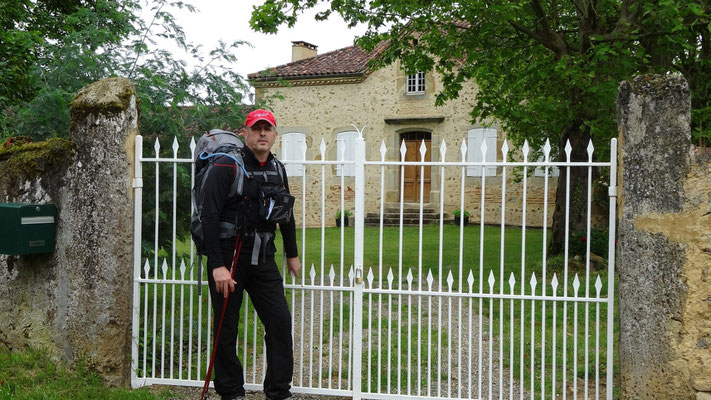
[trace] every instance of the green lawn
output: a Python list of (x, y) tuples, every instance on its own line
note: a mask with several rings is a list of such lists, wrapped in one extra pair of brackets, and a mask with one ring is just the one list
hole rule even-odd
[[(484, 290), (488, 291), (488, 272), (493, 271), (495, 279), (494, 292), (498, 292), (502, 261), (505, 291), (508, 292), (509, 275), (513, 272), (516, 279), (516, 288), (520, 288), (522, 264), (522, 229), (515, 227), (504, 228), (504, 257), (501, 261), (501, 231), (500, 227), (486, 226), (484, 230), (483, 256)], [(318, 228), (306, 228), (306, 255), (303, 251), (301, 228), (296, 231), (297, 243), (304, 273), (308, 278), (312, 264), (320, 281), (321, 265), (325, 266), (326, 277), (332, 264), (337, 275), (341, 270), (341, 228), (329, 227), (323, 231), (325, 242), (322, 261), (321, 250), (322, 229)], [(417, 278), (419, 270), (419, 227), (404, 227), (402, 237), (402, 257), (399, 249), (400, 233), (398, 227), (384, 227), (382, 242), (382, 275), (385, 280), (390, 268), (397, 280), (400, 263), (403, 269), (403, 280), (407, 274), (408, 268), (412, 268), (413, 277)], [(467, 289), (467, 278), (469, 271), (473, 272), (475, 292), (478, 288), (480, 261), (479, 257), (480, 243), (480, 229), (477, 224), (464, 227), (462, 234), (462, 285)], [(442, 237), (442, 280), (444, 285), (448, 274), (451, 270), (454, 280), (453, 287), (458, 288), (460, 257), (460, 227), (445, 224)], [(440, 239), (438, 225), (425, 225), (422, 231), (422, 257), (423, 281), (430, 270), (437, 282), (440, 269), (439, 257)], [(527, 229), (525, 247), (525, 281), (526, 289), (530, 288), (530, 272), (536, 272), (539, 288), (541, 283), (543, 242), (541, 229)], [(366, 276), (371, 267), (376, 280), (379, 272), (380, 259), (379, 252), (380, 232), (378, 227), (366, 227), (364, 233), (364, 263)], [(345, 276), (353, 263), (354, 227), (343, 228), (343, 270)], [(546, 278), (549, 285), (553, 271), (557, 273), (562, 289), (562, 256), (548, 261)], [(184, 257), (187, 264), (190, 251), (190, 241), (181, 241), (176, 244), (177, 259)], [(571, 284), (575, 273), (579, 273), (582, 287), (585, 274), (584, 264), (571, 262), (569, 270)], [(159, 253), (159, 260), (165, 258), (170, 262), (171, 255), (162, 249)], [(282, 244), (280, 234), (277, 230), (276, 246), (280, 255)], [(591, 289), (597, 272), (604, 273), (604, 269), (591, 273)], [(603, 285), (602, 295), (604, 296), (607, 288)]]
[[(402, 257), (400, 253), (400, 230), (396, 227), (384, 227), (382, 237), (382, 255), (383, 277), (387, 276), (388, 269), (392, 268), (393, 273), (397, 278), (399, 271), (399, 265), (403, 266), (403, 278), (407, 273), (407, 268), (412, 268), (416, 278), (420, 263), (419, 256), (419, 229), (415, 227), (404, 227), (402, 237)], [(321, 259), (321, 230), (317, 228), (306, 229), (306, 267), (314, 266), (319, 274), (321, 263), (329, 269), (332, 264), (338, 273), (341, 263), (341, 228), (326, 228), (324, 232), (325, 241), (323, 263)], [(442, 239), (442, 265), (445, 281), (448, 271), (452, 271), (456, 283), (458, 279), (460, 230), (458, 226), (444, 225)], [(423, 271), (431, 270), (435, 278), (439, 275), (439, 251), (440, 245), (439, 226), (428, 225), (422, 228), (422, 263)], [(480, 230), (478, 226), (468, 226), (463, 228), (463, 239), (462, 262), (465, 281), (467, 272), (471, 269), (478, 275), (479, 265)], [(521, 257), (521, 229), (510, 228), (505, 230), (505, 248), (504, 271), (520, 271)], [(484, 253), (483, 262), (485, 271), (491, 268), (498, 270), (500, 266), (500, 229), (496, 227), (484, 227)], [(366, 227), (364, 231), (364, 265), (366, 269), (373, 268), (374, 276), (378, 277), (380, 232), (378, 227)], [(528, 230), (526, 250), (529, 265), (535, 265), (541, 253), (541, 230)], [(344, 268), (346, 272), (353, 262), (354, 227), (344, 228), (343, 255)], [(297, 230), (297, 239), (302, 254), (301, 231)], [(422, 279), (427, 276), (425, 271)]]
[(45, 352), (35, 350), (11, 351), (4, 348), (0, 350), (0, 398), (4, 399), (33, 400), (74, 399), (145, 400), (159, 400), (176, 398), (169, 390), (163, 389), (158, 390), (147, 388), (133, 390), (109, 388), (101, 382), (101, 378), (97, 373), (80, 362), (73, 370), (68, 369), (51, 361)]
[[(531, 294), (530, 275), (535, 272), (537, 281), (536, 294), (542, 294), (542, 256), (543, 248), (542, 229), (528, 229), (525, 233), (525, 275), (522, 280), (522, 229), (515, 227), (504, 228), (504, 259), (501, 259), (501, 228), (488, 226), (484, 228), (483, 277), (479, 276), (480, 226), (464, 226), (461, 271), (463, 291), (469, 292), (468, 274), (471, 270), (473, 292), (477, 293), (481, 282), (484, 293), (489, 293), (488, 275), (492, 272), (496, 280), (492, 293), (499, 293), (500, 275), (504, 276), (503, 293), (510, 293), (509, 279), (512, 272), (515, 278), (514, 293), (520, 293), (522, 283), (527, 294)], [(515, 379), (519, 380), (521, 339), (524, 346), (524, 385), (530, 390), (530, 379), (532, 302), (483, 299), (481, 303), (484, 337), (492, 329), (495, 339), (503, 327), (504, 366), (513, 369)], [(539, 300), (533, 306), (535, 310), (533, 348), (534, 392), (540, 397), (541, 353), (545, 342), (546, 396), (550, 395), (552, 388), (550, 369), (554, 360), (552, 338), (556, 339), (555, 352), (558, 386), (556, 392), (561, 393), (560, 381), (562, 372), (563, 338), (563, 304), (556, 305), (556, 332), (552, 334), (553, 302), (546, 302), (545, 314), (546, 338), (544, 343), (541, 334), (543, 308)], [(402, 325), (398, 329), (396, 320), (391, 326), (387, 318), (381, 319), (384, 345), (389, 329), (392, 337), (390, 379), (395, 384), (400, 370), (401, 385), (406, 385), (406, 371), (408, 348), (414, 382), (416, 376), (417, 314), (418, 307), (426, 307), (427, 301), (418, 304), (416, 297), (412, 297), (412, 304), (408, 307), (407, 296), (403, 296), (400, 310)], [(386, 277), (390, 269), (395, 277), (392, 288), (398, 288), (399, 266), (402, 262), (402, 285), (407, 289), (406, 275), (410, 267), (413, 274), (413, 290), (418, 287), (419, 264), (419, 227), (406, 227), (403, 231), (402, 257), (399, 251), (399, 228), (387, 227), (383, 231), (382, 272), (384, 288), (388, 286)], [(310, 273), (313, 264), (317, 284), (321, 278), (321, 265), (325, 266), (325, 283), (329, 282), (328, 273), (332, 265), (337, 275), (341, 274), (341, 228), (307, 228), (306, 233), (306, 250), (303, 254), (301, 229), (297, 230), (297, 239), (300, 256), (305, 262), (306, 285), (310, 284)], [(445, 224), (442, 239), (442, 269), (441, 280), (446, 292), (448, 273), (452, 273), (454, 291), (458, 291), (460, 271), (460, 227)], [(431, 271), (435, 282), (440, 280), (439, 248), (440, 244), (439, 226), (424, 226), (422, 233), (422, 287), (427, 290), (427, 274)], [(376, 286), (381, 262), (379, 250), (380, 232), (377, 227), (365, 227), (364, 262), (367, 288), (367, 274), (372, 268)], [(569, 356), (567, 361), (568, 385), (572, 387), (573, 376), (584, 379), (585, 304), (578, 303), (578, 341), (577, 370), (573, 370), (573, 359)], [(563, 289), (563, 258), (559, 256), (549, 260), (546, 273), (546, 293), (551, 294), (550, 280), (555, 272), (559, 283), (557, 294), (561, 297)], [(353, 261), (354, 227), (343, 228), (343, 275), (347, 274)], [(605, 377), (606, 315), (607, 309), (604, 303), (600, 308), (600, 378), (603, 383)], [(590, 347), (588, 380), (594, 377), (595, 347), (594, 317), (596, 309), (594, 304), (589, 307), (590, 323), (587, 340)], [(578, 273), (581, 284), (579, 295), (584, 295), (586, 273), (584, 263), (571, 260), (568, 271), (569, 294), (573, 294), (572, 279)], [(433, 326), (431, 335), (435, 350), (438, 334), (443, 336), (442, 345), (446, 347), (450, 340), (457, 340), (459, 326), (449, 332), (445, 321), (442, 327)], [(378, 373), (375, 361), (380, 350), (364, 348), (363, 367), (367, 368), (368, 354), (371, 358), (371, 390), (376, 390)], [(594, 282), (599, 273), (603, 287), (600, 295), (605, 298), (607, 291), (607, 269), (603, 264), (590, 272), (590, 294), (595, 295)], [(367, 308), (377, 308), (377, 298), (370, 304), (367, 294), (364, 298), (363, 327), (375, 337), (377, 333), (377, 316), (372, 318), (372, 332), (367, 317)], [(569, 354), (573, 349), (574, 303), (568, 303), (566, 336)], [(426, 375), (427, 333), (424, 326), (419, 344), (422, 356), (420, 367), (423, 379)], [(323, 342), (327, 346), (331, 324), (336, 332), (340, 327), (337, 308), (335, 321), (325, 320)], [(467, 299), (461, 302), (465, 316), (471, 303), (473, 314), (478, 315), (480, 299)], [(311, 294), (297, 289), (293, 298), (298, 308), (304, 300), (309, 303)], [(387, 379), (386, 360), (382, 359), (380, 390), (385, 390)], [(343, 326), (347, 327), (350, 320), (350, 302), (345, 300)], [(253, 334), (252, 321), (250, 317), (248, 357), (251, 363)], [(177, 245), (177, 254), (189, 254), (189, 243), (182, 242)], [(412, 311), (414, 319), (409, 332), (406, 320), (408, 310)], [(446, 369), (438, 377), (432, 371), (432, 379), (447, 381)], [(521, 307), (525, 307), (523, 320), (524, 330), (521, 336)], [(323, 262), (321, 252), (321, 233), (325, 238)], [(261, 342), (256, 351), (257, 359), (261, 364)], [(488, 344), (483, 344), (483, 356), (488, 357)], [(457, 314), (459, 302), (455, 299), (452, 310)], [(402, 363), (398, 369), (396, 358), (399, 351)], [(478, 333), (475, 329), (473, 346), (477, 346)], [(398, 308), (398, 296), (393, 296), (393, 306)], [(287, 300), (292, 303), (291, 290), (287, 290)], [(514, 358), (511, 366), (510, 351), (512, 343)], [(277, 236), (276, 245), (281, 249), (281, 238)], [(422, 324), (426, 324), (427, 314), (422, 314)], [(414, 394), (418, 385), (413, 383), (411, 389)], [(387, 297), (383, 297), (383, 308), (387, 305)], [(494, 352), (499, 350), (499, 342), (494, 345)], [(159, 285), (159, 308), (162, 289)], [(261, 325), (256, 337), (261, 338)], [(169, 254), (163, 253), (159, 256), (170, 258)], [(512, 323), (514, 339), (510, 339)], [(203, 323), (203, 337), (207, 332)], [(464, 326), (464, 339), (468, 335)], [(314, 333), (318, 341), (318, 329)], [(424, 390), (424, 381), (419, 387)], [(432, 302), (436, 310), (436, 299)], [(508, 372), (505, 377), (508, 384)]]
[[(397, 309), (398, 297), (393, 295), (391, 315), (401, 314), (402, 322), (398, 329), (397, 318), (368, 316), (368, 310), (375, 311), (378, 307), (377, 295), (363, 297), (364, 304), (363, 323), (365, 341), (376, 339), (380, 320), (383, 343), (387, 347), (387, 335), (391, 336), (391, 358), (388, 376), (386, 350), (364, 345), (362, 364), (365, 371), (370, 360), (370, 387), (364, 381), (364, 389), (377, 390), (377, 373), (381, 375), (380, 391), (384, 390), (389, 376), (392, 388), (400, 377), (402, 393), (407, 392), (407, 366), (409, 361), (412, 394), (419, 388), (425, 393), (424, 383), (416, 383), (418, 363), (416, 357), (418, 346), (422, 355), (419, 366), (423, 381), (426, 377), (428, 342), (431, 338), (434, 353), (438, 350), (438, 339), (442, 338), (442, 354), (446, 355), (449, 342), (457, 339), (459, 326), (448, 327), (446, 315), (448, 301), (443, 299), (443, 325), (439, 328), (434, 321), (429, 337), (426, 329), (428, 322), (427, 299), (418, 304), (416, 297), (402, 296), (402, 306)], [(169, 392), (142, 389), (135, 391), (110, 389), (100, 383), (100, 376), (82, 364), (72, 371), (52, 363), (46, 354), (35, 351), (13, 352), (0, 349), (0, 398), (37, 399), (171, 399)], [(519, 355), (521, 339), (524, 345), (524, 385), (530, 389), (531, 321), (534, 327), (534, 392), (540, 396), (542, 304), (535, 301), (535, 320), (531, 311), (531, 302), (513, 301), (513, 320), (511, 316), (511, 302), (486, 299), (482, 301), (482, 326), (486, 337), (490, 326), (496, 338), (503, 327), (504, 365), (514, 370), (514, 379), (519, 380), (520, 364)], [(160, 365), (160, 350), (164, 339), (167, 343), (172, 318), (177, 341), (179, 332), (180, 314), (167, 311), (165, 340), (160, 333), (163, 292), (170, 310), (173, 288), (169, 285), (150, 285), (149, 290), (141, 289), (141, 306), (146, 295), (149, 301), (148, 342), (149, 349), (156, 342), (156, 365)], [(206, 320), (210, 314), (206, 295), (189, 303), (188, 286), (184, 286), (184, 341), (188, 336), (189, 310), (193, 310), (193, 347), (199, 329), (204, 341), (207, 334)], [(465, 292), (467, 275), (470, 269), (475, 273), (474, 293), (478, 290), (479, 252), (479, 226), (464, 227), (463, 272)], [(488, 292), (488, 272), (491, 268), (498, 280), (500, 272), (500, 233), (498, 227), (486, 227), (484, 231), (484, 293)], [(521, 265), (521, 228), (507, 228), (504, 232), (505, 241), (504, 276), (507, 281), (511, 271), (515, 274), (518, 288)], [(459, 259), (459, 227), (444, 226), (443, 282), (451, 269), (457, 286)], [(431, 225), (423, 230), (423, 278), (430, 269), (437, 280), (439, 276), (439, 228)], [(526, 285), (530, 284), (530, 273), (535, 272), (539, 281), (536, 291), (540, 294), (542, 238), (541, 230), (526, 231)], [(581, 302), (578, 306), (578, 369), (573, 371), (573, 359), (568, 357), (568, 386), (572, 386), (573, 377), (584, 378), (585, 306)], [(397, 228), (385, 228), (383, 243), (384, 276), (390, 267), (397, 276), (399, 259), (398, 250), (399, 232)], [(410, 266), (417, 277), (418, 253), (418, 228), (405, 228), (403, 243), (403, 276)], [(326, 228), (324, 264), (340, 272), (340, 228)], [(550, 369), (554, 359), (552, 343), (553, 303), (547, 302), (545, 311), (546, 337), (546, 396), (550, 396), (552, 388)], [(379, 232), (377, 228), (366, 228), (365, 264), (377, 277)], [(323, 325), (324, 333), (321, 347), (338, 348), (327, 343), (331, 327), (336, 332), (349, 325), (351, 318), (351, 304), (345, 295), (342, 326), (337, 308), (334, 320), (326, 319)], [(307, 229), (306, 259), (320, 274), (320, 229)], [(557, 393), (561, 393), (563, 305), (559, 303), (556, 308), (556, 343)], [(600, 306), (600, 376), (603, 383), (606, 370), (605, 353), (606, 339), (606, 305)], [(594, 317), (596, 309), (594, 305), (588, 308), (592, 319), (588, 340), (591, 348), (589, 378), (594, 377)], [(344, 262), (349, 268), (352, 258), (353, 228), (345, 228)], [(260, 324), (254, 336), (252, 312), (250, 306), (248, 359), (252, 360), (253, 353), (251, 345), (255, 338), (260, 342), (263, 332)], [(446, 362), (442, 362), (443, 371), (435, 375), (436, 358), (433, 353), (430, 379), (446, 382), (448, 378)], [(568, 305), (568, 352), (572, 351), (574, 302)], [(462, 301), (463, 314), (467, 316), (470, 302), (473, 314), (478, 314), (479, 299)], [(151, 336), (154, 295), (157, 299), (157, 337)], [(297, 290), (294, 297), (298, 308), (304, 300), (309, 301), (311, 294)], [(561, 275), (559, 256), (549, 266), (548, 281), (554, 271)], [(606, 293), (607, 280), (606, 269), (591, 272), (591, 282), (599, 272)], [(569, 274), (585, 274), (584, 268), (577, 263), (571, 263)], [(422, 311), (422, 336), (417, 340), (418, 310)], [(201, 329), (196, 323), (198, 303), (203, 308)], [(521, 306), (525, 307), (523, 340), (520, 330)], [(143, 336), (141, 336), (139, 370), (142, 374)], [(175, 286), (176, 306), (180, 303), (180, 286)], [(189, 251), (187, 243), (179, 243), (178, 252)], [(193, 351), (192, 376), (196, 374), (196, 357)], [(261, 363), (261, 342), (256, 351), (256, 359)], [(511, 366), (509, 359), (511, 343), (515, 357)], [(381, 371), (377, 370), (377, 357), (381, 355)], [(483, 346), (483, 356), (489, 355), (486, 342)], [(387, 307), (387, 296), (383, 296), (381, 306)], [(414, 319), (409, 325), (406, 321), (409, 312)], [(512, 322), (514, 328), (513, 343), (510, 339)], [(473, 346), (477, 346), (477, 333), (475, 329)], [(453, 303), (453, 312), (458, 312), (456, 299)], [(438, 299), (432, 299), (433, 309), (438, 305)], [(494, 342), (494, 351), (499, 351), (499, 342)], [(508, 281), (504, 286), (504, 292), (509, 293)], [(287, 299), (292, 303), (292, 295), (289, 289)], [(463, 331), (466, 339), (468, 329), (464, 324)], [(452, 378), (456, 378), (457, 370), (452, 369)], [(301, 233), (297, 232), (301, 252)], [(147, 361), (149, 370), (152, 360), (149, 356)], [(344, 351), (344, 363), (349, 359)], [(397, 365), (398, 353), (402, 364)], [(498, 281), (493, 290), (498, 292)]]

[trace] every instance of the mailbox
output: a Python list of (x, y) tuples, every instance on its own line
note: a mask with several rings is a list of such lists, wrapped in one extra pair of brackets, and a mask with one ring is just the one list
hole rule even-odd
[(56, 233), (56, 207), (51, 204), (44, 204), (0, 203), (0, 254), (22, 255), (26, 254), (49, 253), (54, 252)]

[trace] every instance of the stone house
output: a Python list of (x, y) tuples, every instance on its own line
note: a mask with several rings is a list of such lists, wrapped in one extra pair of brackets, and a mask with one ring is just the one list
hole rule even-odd
[[(323, 138), (326, 145), (325, 160), (336, 160), (339, 156), (336, 143), (343, 142), (345, 160), (353, 158), (352, 148), (357, 133), (353, 127), (367, 126), (364, 132), (367, 160), (381, 160), (381, 142), (387, 147), (385, 159), (392, 162), (400, 159), (400, 147), (403, 142), (407, 149), (406, 161), (419, 161), (422, 142), (426, 147), (426, 161), (441, 161), (440, 146), (446, 142), (445, 161), (461, 161), (461, 142), (478, 151), (468, 151), (468, 161), (479, 161), (481, 141), (485, 140), (489, 149), (487, 161), (502, 160), (503, 133), (495, 121), (472, 122), (469, 114), (478, 89), (473, 82), (466, 83), (457, 99), (448, 101), (444, 106), (434, 107), (435, 95), (442, 87), (440, 77), (434, 72), (408, 75), (397, 62), (379, 70), (368, 68), (368, 61), (380, 54), (381, 47), (370, 53), (355, 45), (318, 55), (317, 46), (298, 40), (292, 46), (292, 62), (263, 71), (252, 73), (248, 77), (258, 99), (268, 99), (277, 118), (279, 136), (273, 151), (282, 159), (301, 159), (301, 143), (307, 144), (306, 160), (320, 160), (319, 147)], [(404, 199), (405, 207), (419, 210), (420, 188), (422, 183), (426, 223), (438, 222), (442, 190), (446, 222), (460, 205), (461, 181), (461, 167), (447, 167), (443, 186), (439, 167), (426, 167), (423, 174), (418, 166), (405, 166), (403, 192), (400, 193), (400, 167), (384, 167), (385, 223), (399, 223), (397, 215), (387, 210), (399, 211), (400, 199)], [(321, 226), (321, 166), (310, 165), (305, 169), (295, 165), (288, 167), (292, 192), (301, 197), (302, 182), (306, 182), (306, 222), (308, 226)], [(351, 168), (328, 165), (325, 169), (325, 224), (334, 225), (341, 198), (341, 179), (343, 174), (345, 209), (352, 210), (354, 177)], [(499, 224), (501, 216), (502, 168), (486, 167), (485, 223)], [(537, 170), (527, 178), (527, 226), (543, 226), (544, 181), (543, 171)], [(366, 201), (367, 223), (378, 223), (380, 208), (381, 166), (366, 166)], [(465, 209), (471, 213), (470, 222), (480, 221), (481, 187), (481, 167), (467, 167), (465, 175)], [(506, 195), (506, 223), (512, 225), (521, 224), (523, 188), (509, 169), (507, 176)], [(557, 178), (548, 181), (548, 226), (554, 205)], [(302, 211), (298, 205), (296, 211), (298, 220)]]

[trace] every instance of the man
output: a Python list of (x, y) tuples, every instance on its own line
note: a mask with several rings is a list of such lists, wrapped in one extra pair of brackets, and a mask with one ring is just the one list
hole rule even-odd
[[(234, 160), (224, 156), (217, 159), (204, 184), (206, 193), (202, 211), (202, 217), (208, 266), (208, 279), (215, 318), (218, 322), (225, 299), (230, 293), (216, 352), (214, 367), (214, 387), (223, 399), (243, 399), (245, 392), (242, 366), (236, 354), (236, 344), (243, 290), (246, 290), (264, 326), (267, 355), (267, 365), (264, 388), (267, 399), (279, 400), (291, 397), (290, 388), (293, 372), (293, 357), (291, 328), (291, 318), (284, 292), (283, 281), (274, 258), (274, 234), (277, 224), (260, 217), (258, 212), (260, 193), (266, 185), (281, 185), (288, 191), (288, 181), (284, 167), (270, 151), (277, 136), (276, 120), (271, 112), (257, 109), (247, 116), (244, 133), (245, 143), (243, 158), (244, 168), (249, 176), (244, 182), (243, 195), (227, 198), (235, 175), (244, 173)], [(279, 223), (289, 271), (297, 276), (301, 267), (297, 251), (294, 219), (292, 215), (287, 223)], [(242, 226), (242, 245), (233, 280), (229, 271), (236, 246), (235, 236), (226, 238), (220, 230), (221, 222), (232, 223)]]

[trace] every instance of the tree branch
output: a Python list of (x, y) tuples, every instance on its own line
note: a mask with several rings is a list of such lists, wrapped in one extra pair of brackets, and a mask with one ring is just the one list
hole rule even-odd
[(549, 18), (540, 0), (531, 0), (531, 5), (535, 15), (537, 17), (537, 21), (541, 28), (542, 34), (539, 41), (547, 48), (553, 51), (559, 58), (568, 53), (569, 47), (564, 37), (562, 37), (555, 31), (551, 29)]
[[(163, 2), (155, 13), (151, 22), (146, 29), (143, 36), (141, 40), (141, 46), (145, 43), (147, 37), (151, 30), (162, 9), (166, 2)], [(131, 78), (133, 73), (141, 54), (140, 45), (134, 61), (134, 62), (128, 75), (129, 80)]]
[[(675, 32), (669, 31), (657, 31), (653, 32), (649, 32), (640, 34), (631, 34), (617, 35), (613, 32), (606, 35), (602, 35), (600, 39), (594, 40), (597, 42), (606, 42), (629, 41), (636, 41), (647, 38), (653, 37), (657, 37), (675, 34)], [(699, 26), (704, 27), (708, 25), (704, 23), (699, 23), (690, 25), (690, 27), (694, 27)]]
[(532, 0), (531, 2), (532, 8), (542, 29), (543, 34), (547, 36), (552, 34), (547, 15), (542, 5), (539, 0)]
[[(546, 37), (535, 32), (525, 27), (519, 23), (511, 20), (509, 20), (508, 23), (518, 31), (525, 35), (530, 37), (538, 42), (542, 45), (550, 50), (560, 58), (565, 54), (567, 54), (567, 45), (563, 48), (556, 44), (554, 38), (550, 37)], [(564, 41), (561, 42), (565, 43)]]
[(637, 3), (635, 0), (624, 0), (620, 8), (620, 16), (617, 22), (613, 31), (604, 36), (618, 36), (626, 34), (630, 32), (630, 27), (637, 24), (637, 19), (640, 14), (639, 3), (636, 12), (632, 12), (632, 6)]
[(521, 24), (512, 20), (509, 20), (508, 23), (518, 31), (524, 34), (545, 45), (543, 37), (537, 33), (525, 27)]

